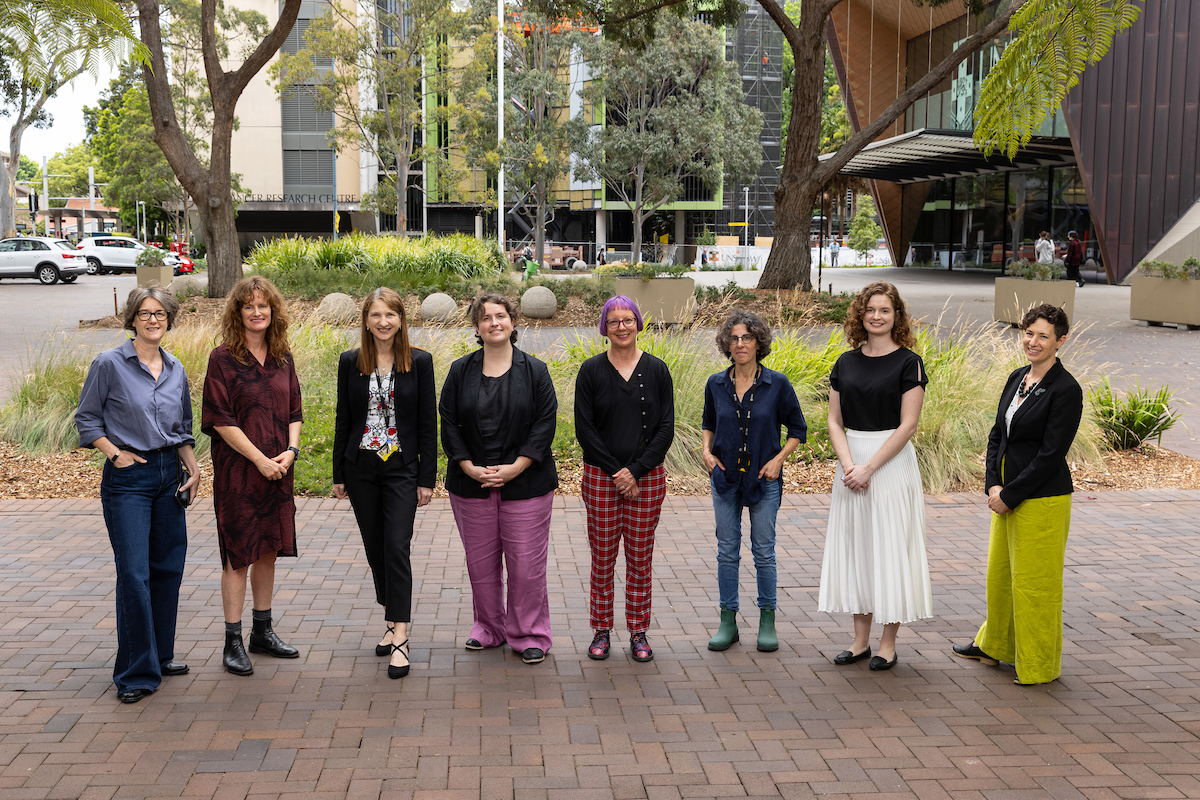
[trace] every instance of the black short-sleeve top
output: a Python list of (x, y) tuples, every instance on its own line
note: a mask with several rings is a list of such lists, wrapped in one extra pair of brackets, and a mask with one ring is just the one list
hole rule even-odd
[(858, 349), (848, 351), (838, 358), (830, 374), (830, 385), (839, 395), (843, 423), (849, 430), (880, 431), (898, 428), (901, 421), (901, 397), (914, 387), (923, 387), (929, 382), (921, 357), (907, 348), (900, 348), (884, 356), (870, 357)]

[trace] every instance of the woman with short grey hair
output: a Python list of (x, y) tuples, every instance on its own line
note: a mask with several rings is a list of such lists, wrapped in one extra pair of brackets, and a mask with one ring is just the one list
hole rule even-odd
[(128, 297), (122, 316), (125, 329), (133, 331), (133, 337), (96, 357), (88, 371), (75, 418), (81, 446), (98, 449), (106, 456), (101, 485), (102, 509), (116, 564), (116, 626), (118, 645), (113, 677), (122, 703), (135, 703), (157, 690), (163, 676), (188, 673), (188, 665), (174, 661), (174, 643), (179, 592), (186, 553), (185, 503), (199, 482), (199, 471), (193, 450), (192, 409), (187, 376), (181, 363), (161, 346), (162, 338), (171, 328), (180, 306), (166, 289), (154, 286), (134, 289)]

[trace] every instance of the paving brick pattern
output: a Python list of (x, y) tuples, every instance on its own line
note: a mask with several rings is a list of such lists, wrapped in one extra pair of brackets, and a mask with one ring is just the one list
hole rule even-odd
[[(1016, 687), (1011, 667), (988, 668), (950, 656), (950, 643), (969, 640), (982, 615), (987, 512), (977, 496), (927, 497), (928, 543), (937, 617), (902, 631), (899, 666), (885, 674), (831, 663), (849, 641), (849, 621), (815, 611), (828, 496), (787, 496), (779, 517), (779, 652), (755, 652), (753, 613), (741, 615), (742, 643), (721, 654), (706, 650), (718, 606), (709, 499), (669, 497), (655, 548), (653, 663), (633, 663), (624, 630), (615, 632), (613, 656), (603, 663), (588, 660), (587, 553), (584, 515), (577, 497), (556, 500), (549, 573), (555, 644), (545, 664), (528, 667), (504, 648), (469, 654), (463, 648), (472, 612), (462, 553), (448, 504), (438, 500), (420, 514), (414, 545), (415, 593), (412, 673), (393, 682), (372, 649), (383, 628), (348, 505), (327, 499), (300, 502), (300, 559), (281, 561), (275, 607), (277, 631), (302, 650), (298, 661), (256, 656), (253, 677), (235, 677), (222, 671), (219, 566), (210, 502), (189, 511), (192, 541), (179, 614), (178, 656), (193, 668), (138, 705), (120, 705), (110, 680), (114, 652), (113, 569), (97, 501), (8, 501), (0, 510), (0, 798), (346, 798), (585, 798), (832, 797), (1015, 800), (1026, 798), (1200, 798), (1200, 590), (1200, 491), (1077, 495), (1068, 555), (1064, 678), (1046, 687)], [(743, 552), (742, 603), (750, 612), (754, 593), (751, 559)]]

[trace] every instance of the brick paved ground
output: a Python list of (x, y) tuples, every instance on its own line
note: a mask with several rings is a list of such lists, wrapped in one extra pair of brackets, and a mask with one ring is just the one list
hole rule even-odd
[[(390, 681), (371, 649), (383, 627), (348, 506), (329, 500), (304, 501), (300, 511), (302, 556), (280, 570), (276, 628), (302, 651), (297, 661), (255, 657), (256, 675), (242, 679), (222, 672), (219, 577), (211, 504), (206, 501), (190, 513), (193, 541), (181, 604), (178, 653), (193, 669), (138, 705), (119, 705), (110, 680), (114, 645), (112, 567), (97, 501), (8, 501), (0, 511), (0, 798), (94, 798), (172, 796), (203, 798), (627, 798), (852, 796), (878, 798), (1200, 798), (1200, 606), (1200, 491), (1078, 495), (1068, 558), (1064, 678), (1048, 687), (1016, 688), (1011, 668), (987, 668), (949, 656), (950, 642), (968, 640), (981, 619), (986, 513), (978, 497), (928, 497), (929, 545), (937, 618), (902, 632), (899, 666), (889, 674), (833, 665), (830, 658), (848, 643), (848, 621), (815, 612), (827, 496), (788, 496), (780, 515), (780, 651), (756, 653), (751, 620), (742, 621), (743, 643), (722, 654), (706, 650), (717, 603), (708, 498), (668, 498), (655, 557), (654, 663), (637, 665), (623, 648), (605, 663), (588, 661), (584, 516), (577, 497), (556, 501), (550, 571), (555, 646), (545, 664), (530, 667), (502, 649), (470, 654), (462, 648), (470, 620), (469, 589), (449, 506), (440, 500), (423, 512), (415, 545), (414, 670), (402, 681)], [(742, 599), (753, 598), (753, 577), (743, 569)]]

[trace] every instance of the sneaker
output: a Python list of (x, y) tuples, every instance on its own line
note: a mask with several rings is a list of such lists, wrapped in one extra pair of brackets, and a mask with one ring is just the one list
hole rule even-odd
[(648, 643), (646, 634), (642, 632), (631, 634), (630, 644), (632, 656), (635, 661), (642, 662), (648, 662), (653, 660), (653, 651)]
[(588, 649), (588, 657), (593, 660), (604, 660), (608, 658), (610, 653), (610, 634), (608, 630), (597, 630), (591, 644)]
[(542, 662), (545, 658), (545, 654), (543, 650), (538, 648), (528, 648), (521, 653), (522, 661), (526, 664), (534, 664)]

